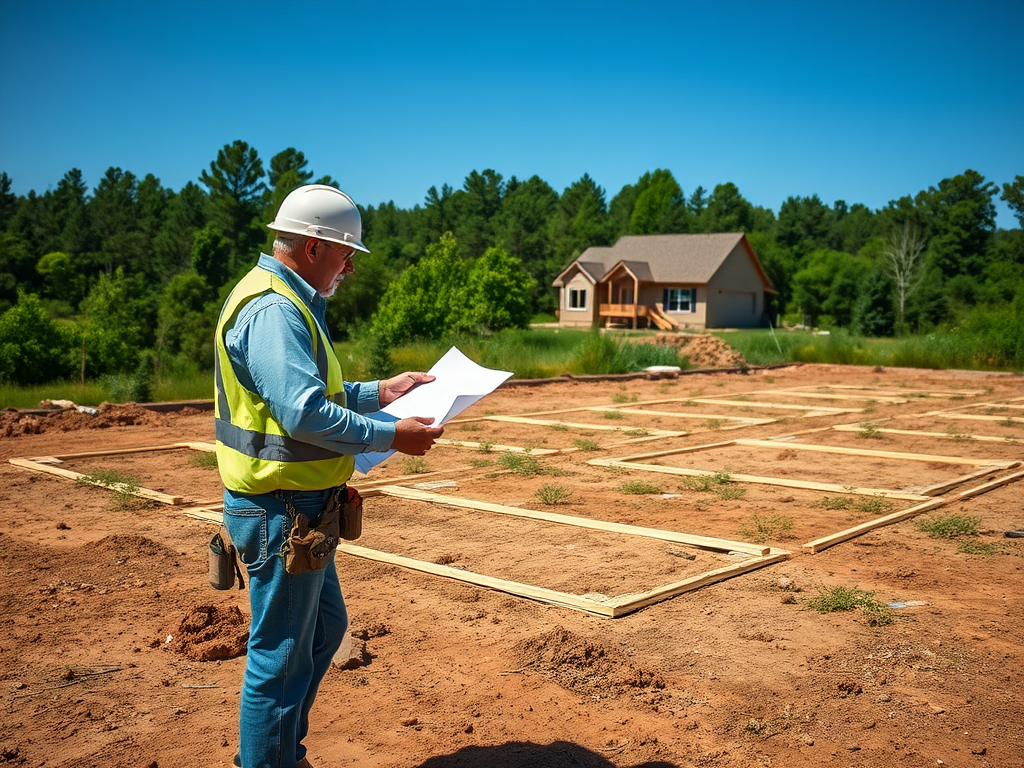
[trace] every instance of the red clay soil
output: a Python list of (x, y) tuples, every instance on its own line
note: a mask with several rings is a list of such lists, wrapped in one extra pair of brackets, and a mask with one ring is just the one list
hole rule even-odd
[[(437, 447), (422, 461), (395, 456), (366, 479), (392, 478), (405, 485), (444, 480), (433, 492), (511, 506), (736, 540), (761, 541), (794, 553), (788, 560), (666, 600), (617, 619), (608, 619), (353, 556), (339, 555), (338, 566), (353, 626), (350, 653), (325, 679), (311, 717), (310, 758), (315, 766), (467, 767), (872, 766), (1024, 766), (1020, 687), (1024, 642), (1024, 540), (1003, 535), (1024, 526), (1020, 481), (809, 555), (801, 544), (916, 503), (848, 492), (854, 483), (910, 492), (978, 470), (949, 458), (1024, 461), (1022, 378), (995, 374), (804, 366), (746, 374), (700, 374), (671, 381), (571, 382), (497, 391), (447, 428), (445, 438), (476, 442), (478, 448)], [(10, 465), (5, 460), (213, 440), (212, 415), (108, 408), (95, 417), (67, 411), (41, 418), (0, 414), (3, 521), (0, 525), (0, 684), (5, 710), (0, 726), (0, 766), (229, 766), (236, 749), (238, 695), (243, 667), (249, 592), (212, 590), (207, 583), (207, 544), (216, 527), (167, 506)], [(738, 556), (653, 539), (380, 496), (367, 499), (361, 546), (592, 598), (634, 594), (736, 562)], [(153, 490), (207, 504), (218, 496), (218, 476), (200, 451), (180, 450), (65, 459), (59, 466), (88, 475), (117, 470)], [(600, 467), (588, 461), (724, 442), (738, 438), (775, 438), (773, 447), (727, 446), (642, 461), (720, 472), (718, 484), (637, 468)], [(861, 588), (892, 608), (893, 623), (879, 626), (865, 610), (819, 614), (808, 601), (833, 587)], [(952, 515), (976, 519), (976, 536), (934, 539), (917, 525)], [(730, 482), (735, 473), (834, 483), (838, 492)], [(930, 454), (923, 462), (808, 451), (788, 444)], [(543, 416), (555, 425), (509, 423), (483, 419), (583, 406), (600, 410)], [(670, 414), (690, 412), (778, 419), (761, 426)], [(510, 461), (497, 445), (573, 450)], [(679, 402), (645, 407), (662, 415), (615, 415), (616, 408), (668, 398)], [(958, 484), (953, 492), (1017, 471), (1020, 467)], [(650, 428), (685, 431), (683, 436), (651, 439)], [(763, 392), (797, 387), (821, 399)], [(709, 396), (738, 405), (685, 405)], [(771, 410), (763, 402), (807, 407)]]

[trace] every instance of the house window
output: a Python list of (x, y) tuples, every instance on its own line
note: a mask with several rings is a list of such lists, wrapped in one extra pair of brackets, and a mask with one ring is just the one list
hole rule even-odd
[(569, 293), (568, 308), (573, 309), (582, 310), (586, 309), (587, 290), (581, 289), (570, 288)]
[(665, 288), (663, 294), (663, 305), (666, 312), (696, 312), (696, 288)]

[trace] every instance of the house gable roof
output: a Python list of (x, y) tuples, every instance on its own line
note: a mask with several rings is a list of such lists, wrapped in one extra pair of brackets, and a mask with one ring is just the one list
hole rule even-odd
[[(710, 234), (629, 235), (621, 237), (612, 247), (594, 247), (586, 249), (574, 264), (587, 264), (587, 273), (602, 281), (620, 264), (624, 265), (642, 282), (707, 284), (739, 243), (743, 242), (745, 250), (751, 258), (767, 290), (774, 293), (774, 289), (743, 233), (716, 233)], [(561, 285), (561, 278), (567, 270), (553, 283), (556, 287)]]

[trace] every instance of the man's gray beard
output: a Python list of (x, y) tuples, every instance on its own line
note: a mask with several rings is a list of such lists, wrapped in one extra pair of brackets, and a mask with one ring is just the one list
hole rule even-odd
[(345, 273), (341, 273), (332, 285), (328, 291), (324, 292), (319, 292), (322, 298), (327, 299), (331, 298), (334, 294), (340, 284), (346, 277)]

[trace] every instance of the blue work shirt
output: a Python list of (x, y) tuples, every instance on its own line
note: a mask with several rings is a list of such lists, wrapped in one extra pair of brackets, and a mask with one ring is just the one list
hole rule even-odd
[[(240, 309), (234, 324), (225, 334), (225, 347), (236, 376), (242, 386), (260, 396), (275, 419), (291, 438), (343, 454), (386, 451), (391, 447), (395, 434), (395, 424), (369, 419), (361, 415), (379, 410), (379, 382), (344, 383), (348, 406), (344, 407), (325, 397), (326, 383), (321, 377), (312, 355), (313, 341), (309, 327), (298, 308), (287, 297), (269, 292), (251, 300)], [(327, 339), (325, 299), (296, 273), (273, 257), (261, 254), (257, 266), (281, 278), (308, 307)]]

